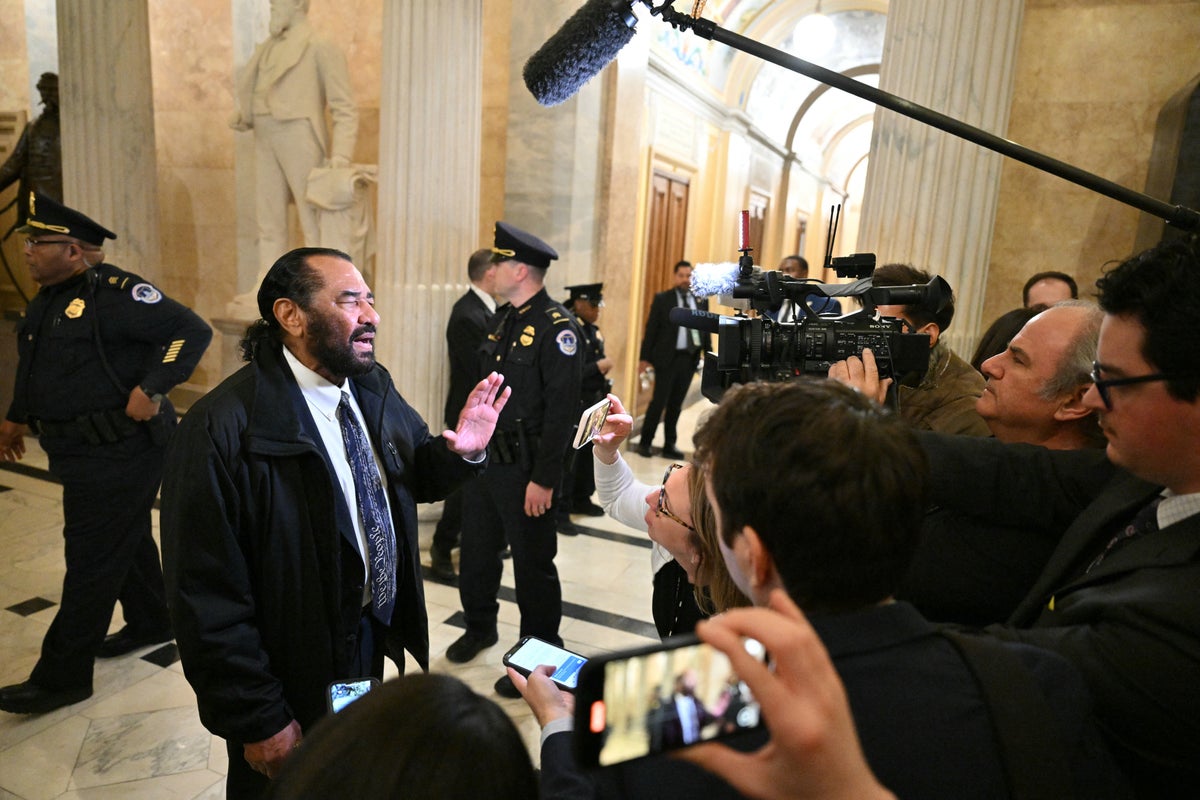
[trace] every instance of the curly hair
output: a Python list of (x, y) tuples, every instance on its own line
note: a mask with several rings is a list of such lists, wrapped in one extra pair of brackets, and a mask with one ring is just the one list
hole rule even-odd
[(293, 300), (302, 308), (310, 308), (314, 295), (325, 285), (322, 276), (308, 261), (315, 256), (328, 256), (351, 262), (351, 257), (344, 252), (330, 248), (306, 247), (291, 250), (276, 260), (264, 278), (257, 294), (257, 307), (261, 318), (249, 326), (239, 344), (242, 360), (248, 362), (253, 361), (263, 345), (278, 347), (282, 341), (283, 331), (272, 309), (276, 300), (286, 298)]

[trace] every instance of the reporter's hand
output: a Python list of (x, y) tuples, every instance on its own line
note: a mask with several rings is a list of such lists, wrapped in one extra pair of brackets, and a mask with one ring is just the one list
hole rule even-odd
[(871, 348), (864, 348), (861, 358), (852, 356), (845, 360), (836, 362), (830, 366), (828, 377), (849, 386), (874, 399), (881, 405), (885, 405), (887, 392), (893, 382), (892, 378), (880, 379), (877, 364)]
[(618, 449), (631, 432), (633, 419), (627, 412), (619, 398), (610, 392), (607, 396), (610, 402), (610, 408), (604, 424), (600, 431), (593, 439), (593, 452), (603, 463), (611, 465), (616, 462)]
[[(880, 785), (867, 764), (860, 745), (843, 686), (821, 641), (800, 611), (781, 589), (772, 591), (768, 608), (736, 609), (698, 624), (695, 634), (729, 656), (734, 672), (747, 684), (761, 705), (764, 721), (772, 736), (769, 742), (755, 753), (742, 753), (719, 743), (707, 743), (678, 751), (674, 756), (716, 773), (745, 796), (767, 800), (813, 798), (857, 800), (894, 797)], [(773, 672), (746, 652), (742, 637), (751, 637), (762, 643), (775, 660)]]
[(554, 720), (573, 717), (574, 711), (574, 696), (560, 689), (550, 678), (556, 669), (550, 665), (540, 665), (527, 678), (512, 668), (507, 668), (508, 675), (530, 708), (542, 728)]
[(24, 440), (25, 425), (3, 419), (0, 423), (0, 461), (14, 462), (23, 458), (26, 451)]
[(269, 739), (244, 745), (244, 757), (251, 768), (273, 779), (279, 772), (284, 762), (299, 745), (303, 737), (300, 724), (295, 719), (290, 724)]

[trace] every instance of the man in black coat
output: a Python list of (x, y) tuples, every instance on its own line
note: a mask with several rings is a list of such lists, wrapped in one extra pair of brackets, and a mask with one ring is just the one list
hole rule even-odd
[[(12, 402), (0, 427), (0, 461), (14, 461), (23, 457), (26, 426), (38, 436), (52, 472), (63, 485), (65, 569), (61, 601), (29, 680), (0, 689), (0, 709), (15, 713), (44, 713), (92, 695), (94, 658), (115, 657), (171, 638), (158, 550), (153, 538), (151, 513), (160, 481), (166, 441), (176, 423), (175, 410), (164, 394), (191, 374), (211, 340), (211, 328), (195, 314), (140, 277), (104, 262), (103, 241), (116, 235), (80, 213), (34, 191), (22, 197), (26, 262), (39, 289), (18, 329), (18, 364)], [(119, 600), (126, 626), (105, 638)]]
[[(457, 427), (457, 417), (476, 382), (479, 366), (478, 350), (487, 334), (497, 305), (492, 294), (494, 290), (495, 266), (491, 261), (491, 249), (479, 249), (471, 255), (468, 262), (469, 289), (453, 305), (447, 325), (445, 337), (447, 342), (450, 371), (450, 382), (444, 412), (445, 425), (449, 428)], [(453, 565), (452, 550), (458, 546), (462, 522), (462, 487), (451, 492), (443, 502), (443, 513), (435, 528), (430, 550), (432, 575), (437, 581), (456, 586), (458, 578)]]
[(428, 661), (428, 633), (418, 549), (416, 503), (435, 501), (484, 466), (487, 445), (508, 395), (495, 374), (478, 383), (453, 429), (436, 438), (399, 394), (386, 370), (375, 362), (374, 341), (378, 320), (372, 293), (346, 254), (322, 248), (303, 248), (286, 253), (269, 269), (257, 296), (261, 319), (251, 326), (241, 346), (248, 363), (191, 408), (169, 450), (163, 483), (161, 527), (169, 603), (185, 674), (196, 693), (201, 722), (225, 740), (229, 751), (228, 798), (259, 797), (307, 730), (326, 712), (325, 690), (332, 681), (382, 675), (385, 654), (403, 671), (405, 649), (424, 670)]
[(660, 418), (663, 424), (663, 445), (661, 453), (664, 458), (680, 459), (684, 456), (676, 447), (677, 434), (676, 425), (703, 347), (703, 339), (700, 332), (672, 324), (668, 317), (670, 310), (677, 307), (704, 310), (708, 308), (707, 298), (697, 300), (690, 291), (692, 267), (689, 261), (678, 261), (673, 270), (674, 287), (656, 294), (651, 305), (640, 350), (639, 373), (644, 373), (651, 365), (654, 370), (654, 385), (652, 398), (644, 417), (641, 435), (636, 451), (640, 456), (649, 457)]

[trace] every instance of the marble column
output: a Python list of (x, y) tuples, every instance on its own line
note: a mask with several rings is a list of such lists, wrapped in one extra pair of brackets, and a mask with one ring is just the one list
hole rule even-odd
[(436, 429), (441, 421), (448, 376), (444, 330), (453, 301), (467, 289), (466, 266), (468, 255), (479, 247), (478, 230), (482, 96), (482, 0), (389, 0), (383, 7), (383, 74), (380, 103), (380, 138), (378, 244), (374, 290), (382, 320), (376, 344), (379, 361), (388, 367), (408, 402)]
[(117, 233), (118, 239), (105, 245), (108, 261), (152, 279), (156, 277), (161, 263), (157, 179), (148, 14), (145, 0), (107, 0), (102, 5), (90, 0), (58, 0), (57, 13), (64, 192), (66, 202)]
[[(948, 279), (956, 293), (956, 315), (947, 339), (959, 353), (969, 355), (980, 328), (996, 207), (1003, 156), (880, 107), (876, 114), (857, 250), (876, 253), (880, 263), (907, 262)], [(881, 89), (1000, 136), (1006, 133), (1023, 5), (1021, 0), (964, 3), (957, 0), (891, 0), (879, 83)]]

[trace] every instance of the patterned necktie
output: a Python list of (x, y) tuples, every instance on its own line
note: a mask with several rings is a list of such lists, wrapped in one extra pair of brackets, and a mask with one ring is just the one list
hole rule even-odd
[[(687, 349), (689, 346), (695, 350), (701, 346), (700, 334), (698, 330), (683, 328), (684, 344), (677, 349)], [(691, 294), (682, 290), (677, 290), (677, 297), (679, 301), (679, 307), (689, 309), (695, 310), (696, 306)]]
[(1127, 540), (1158, 530), (1157, 509), (1163, 498), (1158, 496), (1140, 510), (1129, 524), (1115, 535), (1108, 543), (1103, 551), (1085, 570), (1085, 574), (1089, 573), (1100, 564), (1111, 551)]
[(396, 594), (396, 541), (388, 514), (384, 489), (370, 444), (349, 403), (349, 396), (343, 391), (337, 412), (349, 464), (353, 474), (359, 515), (364, 529), (368, 552), (367, 558), (372, 599), (372, 614), (382, 623), (389, 624), (394, 606)]

